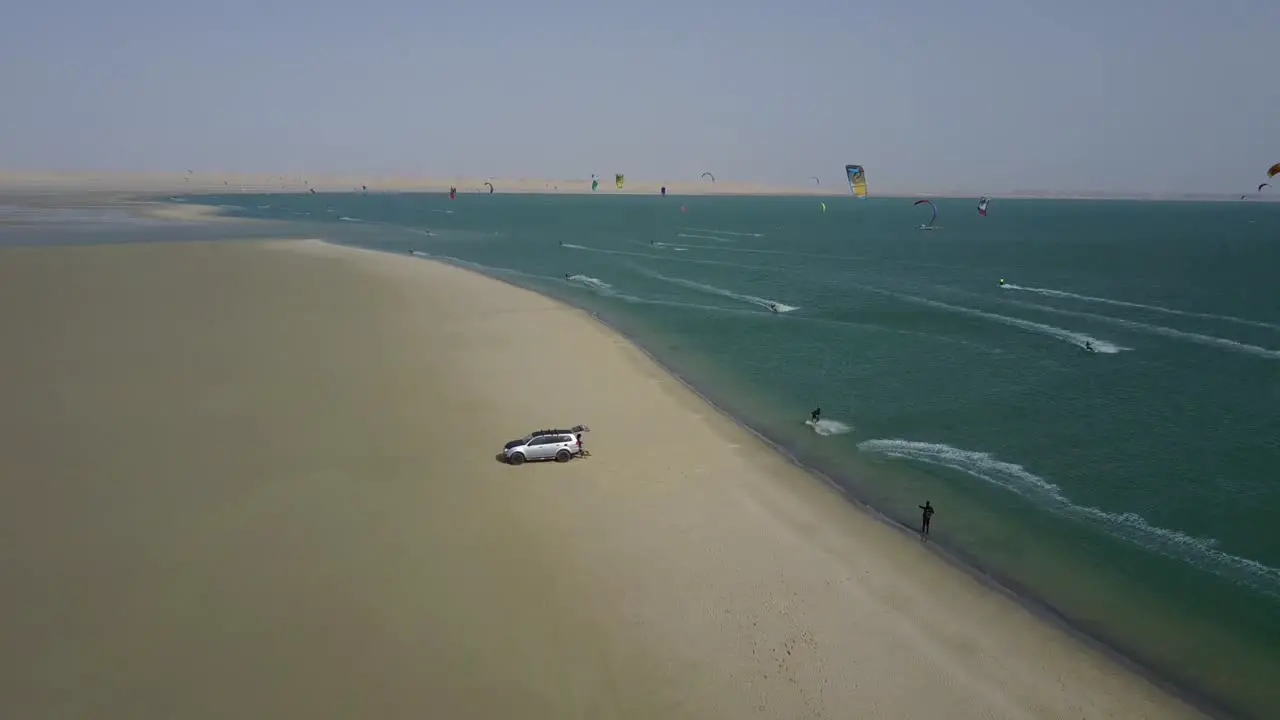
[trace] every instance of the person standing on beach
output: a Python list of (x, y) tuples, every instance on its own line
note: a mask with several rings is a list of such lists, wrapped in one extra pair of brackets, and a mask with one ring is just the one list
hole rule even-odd
[(924, 505), (918, 506), (922, 511), (922, 519), (921, 534), (925, 536), (929, 535), (931, 518), (935, 511), (931, 505), (930, 501), (926, 501)]

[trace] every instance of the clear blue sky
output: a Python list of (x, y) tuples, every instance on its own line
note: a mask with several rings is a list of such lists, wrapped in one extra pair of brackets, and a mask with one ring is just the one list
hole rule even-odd
[(218, 0), (202, 3), (173, 0), (14, 0), (0, 18), (0, 167), (567, 177), (623, 172), (638, 180), (695, 179), (706, 169), (723, 179), (800, 184), (810, 174), (838, 184), (846, 162), (865, 164), (873, 191), (1061, 189), (1233, 192), (1251, 190), (1280, 155), (1280, 0), (874, 0), (596, 0), (587, 3), (556, 0)]

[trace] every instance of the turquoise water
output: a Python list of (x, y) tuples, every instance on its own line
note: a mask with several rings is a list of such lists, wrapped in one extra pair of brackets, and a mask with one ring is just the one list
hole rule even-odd
[[(246, 217), (287, 221), (293, 233), (455, 262), (587, 308), (629, 335), (722, 406), (896, 522), (914, 526), (925, 498), (936, 506), (933, 542), (1185, 689), (1243, 714), (1266, 717), (1280, 697), (1280, 534), (1271, 525), (1280, 497), (1280, 204), (994, 200), (988, 218), (978, 217), (973, 200), (937, 199), (939, 229), (920, 231), (930, 212), (906, 199), (869, 200), (797, 198), (502, 195), (236, 195), (200, 199)], [(803, 422), (816, 404), (824, 410), (820, 434)]]

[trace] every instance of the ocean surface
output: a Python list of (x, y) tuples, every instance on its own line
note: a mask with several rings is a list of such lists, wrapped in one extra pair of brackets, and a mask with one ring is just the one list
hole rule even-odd
[[(1273, 717), (1280, 698), (1280, 471), (1280, 204), (1001, 200), (980, 218), (975, 199), (936, 199), (937, 228), (921, 230), (931, 212), (906, 198), (647, 197), (610, 195), (518, 195), (461, 193), (454, 201), (440, 194), (244, 195), (176, 199), (224, 206), (228, 214), (274, 222), (250, 227), (456, 263), (586, 308), (629, 336), (718, 405), (892, 521), (914, 529), (924, 500), (934, 504), (933, 545), (1023, 596), (1032, 607), (1119, 651), (1194, 698), (1246, 716)], [(824, 419), (814, 427), (804, 422), (817, 405)]]

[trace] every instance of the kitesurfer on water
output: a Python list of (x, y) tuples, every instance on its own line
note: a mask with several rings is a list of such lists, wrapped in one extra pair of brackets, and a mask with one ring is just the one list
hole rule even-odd
[(774, 303), (769, 303), (768, 307), (771, 311), (772, 312), (776, 314), (779, 312), (777, 305)]
[(818, 407), (811, 411), (811, 422), (816, 423), (819, 421), (820, 416), (822, 408)]
[(1086, 351), (1091, 352), (1095, 352), (1095, 350), (1091, 342), (1090, 341), (1086, 341), (1084, 346)]

